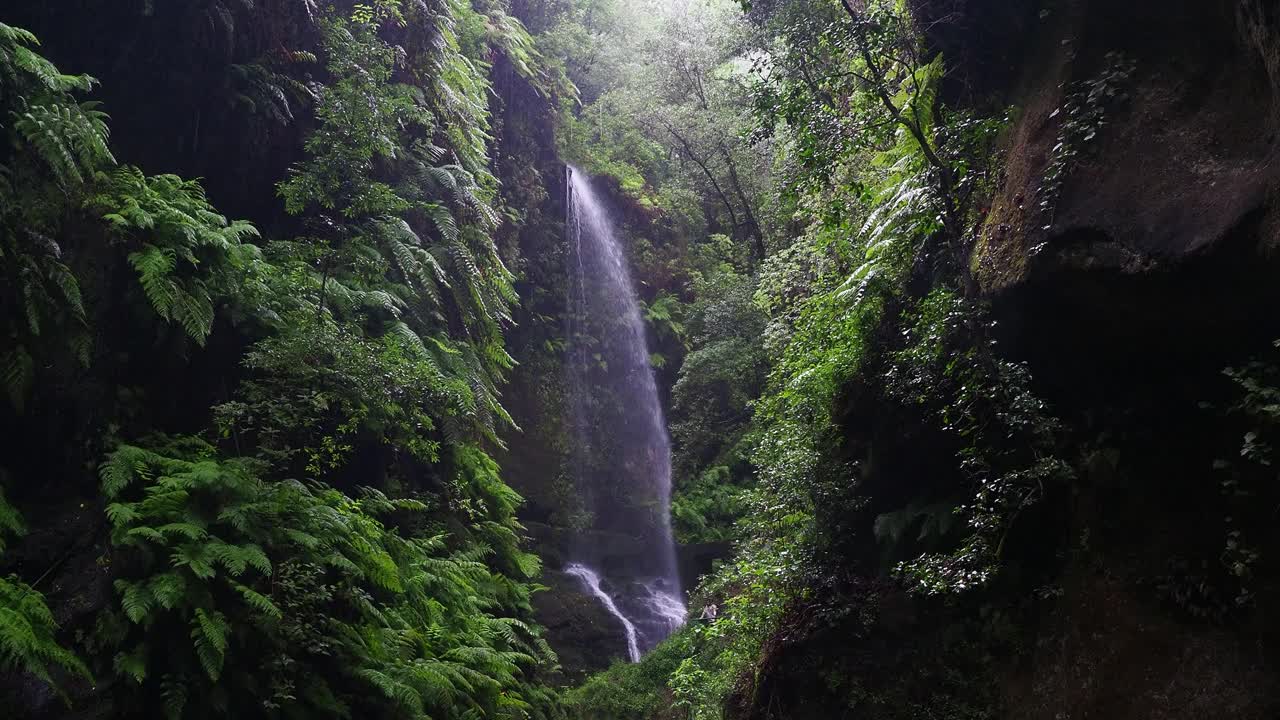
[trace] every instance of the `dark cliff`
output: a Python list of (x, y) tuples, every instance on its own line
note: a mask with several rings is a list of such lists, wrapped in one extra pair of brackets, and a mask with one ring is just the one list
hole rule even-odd
[[(1223, 368), (1265, 369), (1277, 336), (1277, 143), (1280, 13), (1267, 3), (1045, 2), (1021, 5), (973, 0), (912, 2), (919, 26), (948, 60), (947, 102), (986, 111), (1014, 108), (1000, 145), (1002, 173), (985, 194), (969, 255), (969, 294), (990, 304), (1002, 356), (1028, 367), (1034, 388), (1066, 427), (1064, 450), (1074, 478), (1013, 525), (1004, 560), (1012, 578), (973, 597), (945, 600), (909, 595), (858, 559), (871, 551), (850, 549), (849, 576), (832, 578), (812, 598), (792, 608), (736, 698), (736, 718), (837, 718), (841, 707), (873, 708), (883, 718), (1265, 718), (1280, 712), (1275, 605), (1280, 554), (1273, 472), (1246, 481), (1238, 468), (1255, 427), (1239, 415), (1240, 389)], [(846, 432), (848, 456), (863, 469), (863, 486), (918, 485), (944, 473), (953, 448), (885, 411), (870, 393), (851, 388)]]

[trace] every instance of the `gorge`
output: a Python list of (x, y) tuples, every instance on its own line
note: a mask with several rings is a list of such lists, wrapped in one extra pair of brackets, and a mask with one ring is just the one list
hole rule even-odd
[(1272, 720), (1280, 715), (1280, 457), (1280, 3), (1247, 0), (14, 0), (0, 4), (0, 704), (16, 720), (319, 720)]

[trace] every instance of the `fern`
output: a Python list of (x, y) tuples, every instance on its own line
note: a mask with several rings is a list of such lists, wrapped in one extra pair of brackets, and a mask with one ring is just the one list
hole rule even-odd
[[(454, 30), (455, 17), (474, 11), (460, 3), (440, 2), (414, 7), (412, 21), (437, 29), (440, 56), (418, 56), (407, 61), (415, 72), (434, 66), (444, 73), (463, 73), (431, 83), (443, 96), (391, 84), (397, 54), (366, 27), (333, 20), (326, 25), (326, 64), (335, 79), (319, 100), (321, 127), (306, 145), (311, 157), (280, 187), (290, 213), (330, 207), (341, 212), (348, 224), (315, 280), (321, 294), (319, 312), (329, 311), (337, 321), (377, 328), (405, 342), (416, 358), (444, 371), (442, 377), (432, 372), (432, 396), (446, 398), (447, 411), (434, 413), (431, 426), (496, 441), (495, 422), (509, 422), (510, 415), (498, 404), (496, 387), (512, 358), (501, 348), (501, 329), (511, 322), (511, 306), (516, 302), (512, 275), (501, 261), (491, 234), (500, 218), (485, 198), (492, 197), (494, 180), (487, 172), (482, 141), (477, 154), (459, 150), (458, 138), (449, 138), (451, 153), (406, 131), (416, 127), (433, 131), (450, 112), (452, 92), (478, 128), (484, 121), (483, 82), (477, 79), (476, 66), (460, 54)], [(382, 177), (377, 166), (389, 167), (399, 179), (393, 184)], [(398, 154), (392, 149), (399, 144), (408, 150)], [(453, 162), (440, 163), (447, 154)]]
[(99, 191), (89, 202), (90, 207), (101, 214), (119, 238), (140, 248), (127, 255), (149, 303), (161, 319), (178, 324), (190, 338), (202, 346), (212, 330), (216, 301), (236, 296), (245, 270), (260, 261), (257, 252), (243, 243), (259, 236), (255, 227), (242, 221), (230, 222), (211, 207), (200, 184), (171, 175), (147, 176), (134, 167), (121, 167), (113, 172), (98, 174)]
[[(894, 286), (910, 259), (910, 252), (941, 227), (942, 209), (930, 168), (917, 141), (907, 132), (896, 134), (896, 143), (890, 148), (875, 155), (869, 173), (876, 182), (869, 183), (867, 201), (871, 208), (859, 231), (861, 257), (858, 265), (837, 290), (837, 297), (855, 303), (860, 302), (873, 285)], [(933, 100), (942, 74), (940, 57), (919, 70), (903, 84), (903, 89), (896, 102), (912, 114), (913, 121), (929, 136), (933, 133)]]
[(78, 657), (58, 644), (56, 639), (57, 625), (41, 594), (14, 576), (0, 579), (0, 670), (20, 670), (30, 673), (53, 686), (52, 668), (57, 667), (86, 679), (91, 677), (88, 669)]
[[(0, 88), (17, 88), (21, 90), (35, 90), (53, 93), (69, 93), (75, 91), (89, 91), (96, 82), (95, 78), (86, 75), (65, 75), (58, 70), (55, 65), (30, 48), (40, 45), (35, 35), (26, 30), (0, 23), (0, 82)], [(0, 101), (5, 97), (0, 94)]]
[(12, 505), (8, 503), (2, 486), (0, 486), (0, 555), (6, 550), (6, 535), (19, 536), (25, 533), (26, 527), (20, 513)]
[(195, 608), (191, 634), (200, 660), (211, 680), (216, 680), (221, 671), (228, 647), (228, 638), (230, 628), (224, 615), (218, 611), (209, 612), (201, 608)]
[(278, 61), (288, 63), (315, 62), (316, 58), (311, 53), (279, 53), (252, 63), (230, 65), (229, 70), (236, 92), (234, 96), (235, 104), (278, 125), (288, 125), (295, 120), (294, 109), (295, 105), (306, 102), (314, 102), (317, 98), (315, 91), (307, 85), (291, 77), (277, 69)]
[(161, 695), (163, 699), (163, 708), (165, 716), (168, 720), (178, 720), (183, 717), (183, 713), (187, 706), (189, 697), (188, 682), (185, 678), (175, 676), (171, 674), (166, 674), (161, 682)]
[(274, 603), (266, 596), (258, 592), (247, 586), (237, 583), (232, 583), (233, 587), (239, 592), (245, 600), (254, 610), (277, 621), (282, 620), (282, 613), (278, 606)]
[(496, 8), (490, 11), (488, 18), (488, 26), (491, 42), (504, 53), (518, 74), (531, 82), (535, 89), (546, 96), (552, 96), (554, 88), (548, 80), (548, 75), (544, 68), (544, 61), (536, 47), (533, 39), (519, 19)]
[(0, 355), (0, 380), (3, 384), (13, 407), (20, 411), (25, 404), (25, 400), (34, 378), (34, 361), (30, 354), (24, 346), (18, 345)]
[[(12, 575), (0, 578), (0, 670), (17, 670), (33, 674), (57, 690), (57, 686), (51, 674), (51, 669), (56, 667), (90, 680), (89, 669), (77, 656), (58, 643), (56, 636), (58, 626), (41, 593)], [(20, 536), (25, 532), (26, 526), (18, 510), (8, 502), (2, 485), (0, 485), (0, 555), (5, 551), (9, 536)]]
[(143, 643), (135, 647), (132, 652), (122, 652), (117, 654), (113, 661), (113, 669), (118, 675), (132, 679), (136, 683), (141, 683), (146, 680), (148, 673), (147, 663), (148, 647)]
[(169, 277), (177, 265), (176, 253), (171, 249), (162, 248), (152, 245), (146, 245), (142, 251), (131, 253), (128, 258), (130, 263), (138, 274), (141, 283), (149, 301), (160, 316), (167, 320), (172, 319), (173, 308), (180, 290), (177, 284)]
[[(260, 581), (277, 571), (269, 556), (318, 568), (330, 582), (344, 588), (342, 606), (324, 609), (326, 620), (346, 662), (339, 665), (303, 666), (293, 681), (302, 689), (291, 702), (308, 702), (299, 698), (333, 698), (333, 684), (365, 686), (364, 705), (376, 716), (394, 707), (415, 717), (463, 718), (467, 709), (494, 713), (504, 696), (518, 705), (531, 702), (522, 696), (522, 669), (542, 659), (532, 628), (518, 618), (496, 615), (495, 574), (484, 561), (496, 551), (484, 542), (470, 542), (463, 551), (450, 551), (446, 536), (407, 538), (382, 523), (379, 514), (424, 512), (428, 506), (420, 501), (395, 499), (368, 488), (356, 500), (326, 486), (261, 482), (248, 462), (219, 458), (212, 447), (193, 439), (159, 440), (150, 448), (122, 446), (102, 464), (104, 490), (114, 501), (107, 510), (117, 551), (129, 554), (139, 574), (116, 581), (122, 611), (134, 627), (132, 647), (116, 657), (116, 671), (144, 685), (158, 683), (162, 699), (179, 692), (175, 677), (188, 678), (180, 685), (184, 708), (227, 684), (229, 674), (255, 674), (250, 648), (264, 641), (250, 629), (292, 622), (283, 607), (307, 602), (307, 595), (292, 595), (282, 577), (269, 595)], [(467, 455), (481, 475), (460, 479), (499, 518), (505, 518), (520, 499), (496, 479), (496, 466), (477, 448)], [(500, 545), (516, 541), (507, 524), (495, 522), (483, 533)], [(325, 701), (325, 716), (335, 716), (344, 704)], [(158, 663), (165, 672), (148, 669)]]
[(52, 170), (60, 183), (65, 187), (79, 186), (85, 182), (87, 174), (98, 168), (115, 162), (107, 144), (109, 132), (106, 123), (106, 115), (97, 109), (98, 104), (90, 102), (75, 104), (64, 101), (31, 106), (17, 114), (13, 127)]
[[(83, 301), (77, 278), (62, 261), (62, 249), (53, 238), (66, 217), (66, 208), (59, 203), (44, 202), (41, 197), (55, 194), (76, 200), (91, 173), (115, 163), (107, 145), (108, 133), (105, 116), (93, 102), (78, 103), (71, 92), (89, 90), (93, 83), (90, 77), (62, 75), (53, 64), (33, 51), (35, 37), (23, 30), (0, 23), (0, 116), (6, 141), (14, 150), (0, 171), (0, 303), (24, 309), (24, 317), (8, 319), (0, 334), (7, 337), (9, 347), (0, 353), (0, 379), (13, 407), (21, 412), (35, 381), (36, 367), (50, 367), (62, 356), (70, 356), (83, 366), (88, 366), (90, 342)], [(15, 189), (11, 177), (20, 177), (22, 186)]]
[[(90, 78), (65, 76), (30, 51), (34, 37), (0, 24), (0, 101), (13, 123), (4, 129), (16, 150), (0, 173), (0, 266), (5, 274), (5, 306), (14, 309), (0, 366), (5, 385), (26, 392), (52, 357), (46, 342), (75, 326), (88, 338), (85, 299), (58, 246), (61, 217), (9, 202), (27, 176), (39, 176), (45, 191), (98, 218), (139, 282), (130, 294), (174, 332), (202, 345), (226, 308), (260, 320), (244, 368), (245, 384), (217, 416), (236, 457), (198, 438), (156, 438), (115, 448), (98, 468), (112, 548), (114, 601), (102, 618), (123, 704), (151, 717), (275, 715), (294, 717), (431, 717), (446, 720), (522, 716), (550, 703), (529, 678), (551, 655), (527, 620), (537, 558), (521, 551), (514, 509), (519, 502), (481, 446), (498, 446), (497, 425), (511, 422), (498, 397), (501, 377), (513, 364), (501, 341), (517, 297), (495, 241), (497, 180), (489, 173), (489, 58), (499, 48), (527, 78), (540, 77), (537, 53), (520, 23), (496, 9), (486, 17), (462, 0), (423, 0), (401, 12), (434, 41), (393, 49), (373, 25), (385, 8), (357, 9), (354, 21), (333, 17), (324, 27), (328, 87), (300, 86), (279, 71), (279, 57), (230, 68), (238, 103), (271, 122), (288, 122), (315, 90), (317, 129), (306, 141), (307, 157), (281, 189), (290, 213), (329, 215), (320, 235), (257, 250), (254, 228), (219, 215), (198, 183), (113, 165), (103, 113), (67, 95), (91, 87)], [(395, 498), (371, 489), (354, 498), (321, 482), (346, 466), (369, 436), (387, 443), (389, 488), (429, 473), (434, 494)], [(250, 0), (219, 0), (196, 12), (215, 33), (233, 25)], [(47, 669), (72, 662), (48, 649), (19, 658), (44, 657)], [(0, 615), (0, 647), (44, 647), (3, 642), (10, 617)], [(76, 341), (63, 351), (88, 361), (87, 344)], [(27, 624), (53, 636), (47, 614)], [(12, 525), (0, 499), (0, 530)]]

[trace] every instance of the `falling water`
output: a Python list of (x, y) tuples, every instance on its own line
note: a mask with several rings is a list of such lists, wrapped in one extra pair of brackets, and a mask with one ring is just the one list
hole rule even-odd
[(565, 572), (581, 579), (591, 594), (597, 598), (605, 607), (608, 611), (622, 622), (628, 647), (628, 657), (633, 662), (638, 662), (641, 656), (636, 627), (618, 608), (611, 596), (602, 590), (600, 577), (596, 572), (585, 566), (577, 563), (570, 563), (565, 568)]
[(570, 282), (567, 368), (574, 447), (574, 475), (584, 518), (582, 532), (570, 555), (575, 562), (567, 567), (627, 627), (629, 654), (633, 662), (681, 626), (686, 616), (670, 522), (671, 464), (670, 445), (635, 290), (608, 211), (583, 173), (569, 167), (566, 217)]

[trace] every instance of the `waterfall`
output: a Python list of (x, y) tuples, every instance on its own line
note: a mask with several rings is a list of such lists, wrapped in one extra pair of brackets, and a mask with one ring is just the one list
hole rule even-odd
[(573, 437), (573, 471), (580, 516), (578, 539), (569, 553), (573, 562), (566, 567), (627, 629), (629, 655), (633, 662), (680, 627), (686, 616), (670, 522), (671, 458), (669, 441), (636, 292), (607, 209), (593, 189), (589, 177), (570, 166), (566, 204), (567, 266), (569, 277), (566, 372), (569, 392), (570, 427)]

